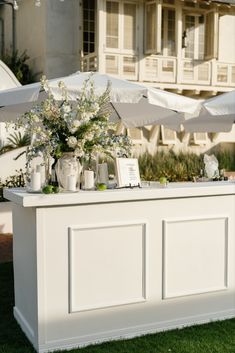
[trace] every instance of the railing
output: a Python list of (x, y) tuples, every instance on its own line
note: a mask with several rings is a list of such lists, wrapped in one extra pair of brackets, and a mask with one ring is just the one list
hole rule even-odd
[(111, 74), (120, 76), (126, 79), (133, 80), (138, 80), (138, 57), (134, 55), (123, 54), (105, 53), (104, 58), (104, 63), (105, 71), (107, 74)]
[(213, 78), (213, 80), (215, 85), (224, 86), (230, 86), (235, 87), (235, 63), (233, 64), (229, 63), (225, 63), (214, 61), (212, 64), (212, 72), (214, 73)]
[(144, 64), (143, 81), (154, 82), (160, 82), (164, 83), (165, 82), (176, 83), (176, 67), (177, 62), (176, 58), (168, 57), (161, 57), (153, 55), (150, 56), (144, 58)]
[(211, 64), (210, 62), (188, 59), (184, 59), (183, 58), (181, 66), (180, 64), (181, 70), (180, 75), (181, 79), (177, 82), (186, 83), (198, 84), (205, 85), (210, 85), (211, 83)]
[(97, 66), (102, 66), (102, 71), (108, 74), (116, 75), (123, 78), (136, 81), (155, 82), (163, 83), (182, 84), (192, 85), (193, 89), (197, 85), (202, 86), (202, 85), (215, 87), (218, 86), (235, 87), (235, 64), (219, 62), (215, 60), (207, 61), (188, 59), (181, 59), (180, 65), (177, 65), (177, 58), (173, 57), (166, 57), (154, 55), (147, 56), (140, 62), (137, 55), (121, 54), (112, 52), (106, 53), (99, 57), (99, 65), (96, 53), (85, 56), (81, 59), (81, 71), (96, 71), (101, 69)]
[(92, 53), (85, 56), (81, 57), (81, 71), (84, 72), (93, 71), (97, 71), (98, 69), (97, 57), (96, 53)]

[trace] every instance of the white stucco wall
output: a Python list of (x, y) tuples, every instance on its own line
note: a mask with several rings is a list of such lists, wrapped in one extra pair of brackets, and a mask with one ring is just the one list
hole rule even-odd
[(78, 70), (79, 66), (79, 24), (79, 12), (81, 8), (80, 1), (74, 0), (61, 1), (55, 0), (46, 1), (46, 12), (47, 16), (46, 19), (46, 63), (45, 70), (48, 78), (59, 77), (70, 74)]
[(79, 20), (80, 2), (76, 0), (61, 1), (57, 0), (41, 1), (41, 7), (35, 7), (33, 0), (24, 0), (19, 3), (19, 9), (16, 14), (17, 18), (17, 43), (17, 47), (20, 53), (26, 49), (30, 59), (28, 63), (32, 68), (34, 72), (38, 73), (38, 80), (43, 73), (49, 78), (59, 77), (70, 74), (78, 70), (79, 66), (79, 59), (80, 39)]
[(0, 16), (4, 21), (4, 35), (5, 51), (9, 54), (11, 54), (12, 50), (12, 7), (9, 5), (5, 5), (0, 7)]
[(230, 15), (225, 15), (220, 17), (219, 26), (219, 61), (224, 62), (228, 62), (235, 63), (235, 39), (234, 41), (235, 33), (235, 14), (234, 16)]
[(20, 54), (27, 48), (27, 53), (30, 58), (28, 63), (35, 73), (38, 72), (40, 77), (45, 71), (45, 58), (46, 54), (45, 52), (46, 48), (45, 37), (46, 26), (45, 21), (45, 7), (46, 9), (45, 1), (42, 1), (41, 7), (35, 7), (34, 1), (30, 0), (26, 0), (19, 2), (19, 9), (16, 13), (17, 43), (17, 47)]
[(26, 159), (26, 158), (25, 154), (20, 157), (16, 160), (14, 159), (21, 153), (27, 149), (23, 147), (8, 152), (3, 154), (4, 155), (0, 155), (0, 179), (4, 181), (8, 177), (16, 174), (16, 170), (18, 171), (21, 169), (25, 171)]

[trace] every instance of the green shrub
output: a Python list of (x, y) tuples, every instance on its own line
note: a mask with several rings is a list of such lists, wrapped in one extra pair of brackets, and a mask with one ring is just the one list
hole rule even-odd
[(152, 156), (147, 152), (139, 157), (139, 163), (141, 178), (142, 180), (157, 181), (162, 176), (166, 177), (169, 181), (173, 182), (180, 181), (192, 181), (194, 177), (200, 175), (200, 171), (204, 168), (203, 159), (202, 155), (199, 156), (193, 153), (184, 153), (180, 152), (179, 155), (172, 151), (166, 152), (161, 151), (156, 153)]
[[(15, 132), (11, 134), (10, 134), (8, 138), (7, 139), (8, 143), (7, 144), (0, 147), (0, 155), (15, 149), (30, 145), (31, 138), (30, 137), (28, 134), (19, 132)], [(19, 156), (23, 154), (21, 154), (16, 158), (17, 160)]]
[(26, 52), (26, 50), (21, 54), (20, 55), (18, 51), (15, 51), (15, 53), (11, 55), (10, 54), (6, 54), (2, 59), (2, 60), (11, 70), (22, 85), (23, 85), (35, 82), (37, 74), (34, 74), (27, 63), (26, 62), (28, 61), (29, 57)]
[(0, 178), (0, 202), (8, 201), (3, 197), (3, 188), (6, 187), (10, 188), (17, 187), (24, 187), (25, 185), (25, 174), (21, 169), (18, 171), (16, 171), (16, 174), (8, 177), (5, 181), (2, 181)]
[(235, 169), (235, 153), (230, 152), (231, 151), (224, 151), (219, 151), (215, 153), (216, 156), (218, 160), (219, 164), (219, 168), (222, 169), (228, 170), (230, 171), (234, 171)]
[[(177, 154), (171, 150), (167, 152), (159, 151), (152, 155), (150, 153), (146, 152), (138, 157), (141, 179), (149, 181), (158, 181), (161, 177), (165, 177), (171, 182), (189, 181), (193, 181), (195, 177), (200, 175), (202, 170), (204, 170), (204, 164), (203, 160), (204, 154), (198, 155), (194, 153), (186, 153), (181, 152)], [(213, 152), (218, 160), (219, 164), (219, 169), (225, 169), (230, 171), (235, 170), (235, 156), (232, 152), (224, 151), (216, 151), (218, 152)], [(114, 161), (108, 161), (109, 174), (114, 174)]]

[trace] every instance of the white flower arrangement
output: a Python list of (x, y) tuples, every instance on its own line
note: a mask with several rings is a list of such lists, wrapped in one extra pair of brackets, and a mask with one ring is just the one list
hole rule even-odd
[(109, 120), (110, 115), (109, 106), (110, 98), (109, 94), (110, 90), (110, 84), (102, 95), (96, 95), (92, 77), (84, 83), (83, 87), (75, 102), (70, 102), (67, 97), (67, 89), (62, 81), (59, 85), (63, 99), (60, 101), (55, 100), (45, 76), (41, 80), (42, 88), (48, 93), (48, 98), (25, 114), (18, 120), (18, 126), (23, 126), (28, 134), (32, 135), (32, 141), (27, 154), (28, 162), (37, 155), (41, 154), (45, 157), (51, 156), (59, 159), (64, 152), (72, 152), (80, 161), (94, 158), (99, 154), (104, 154), (111, 156), (129, 155), (131, 150), (131, 141), (127, 136), (115, 134), (115, 126)]

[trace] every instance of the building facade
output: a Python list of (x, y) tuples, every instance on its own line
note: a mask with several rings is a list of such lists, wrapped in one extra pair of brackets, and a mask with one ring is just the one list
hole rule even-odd
[[(2, 37), (2, 47), (11, 51), (13, 42), (20, 52), (26, 49), (30, 59), (30, 64), (36, 72), (46, 74), (48, 78), (63, 76), (78, 71), (98, 71), (166, 90), (200, 99), (208, 98), (235, 88), (235, 0), (115, 0), (42, 0), (41, 7), (34, 7), (34, 0), (21, 0), (19, 4), (19, 10), (15, 12), (15, 37), (11, 35), (13, 19), (10, 6), (4, 6), (0, 0), (0, 16), (4, 29)], [(235, 130), (228, 134), (178, 134), (163, 127), (147, 127), (143, 129), (128, 129), (127, 132), (141, 149), (148, 148), (151, 152), (161, 145), (163, 148), (171, 146), (176, 149), (190, 149), (194, 151), (204, 151), (221, 142), (235, 143)], [(120, 130), (125, 130), (120, 125)]]
[(136, 81), (140, 81), (153, 86), (185, 94), (206, 97), (235, 88), (235, 42), (232, 38), (232, 33), (235, 34), (235, 7), (222, 2), (200, 1), (165, 0), (136, 1), (124, 0), (87, 0), (83, 0), (83, 42), (81, 66), (84, 71), (96, 70)]

